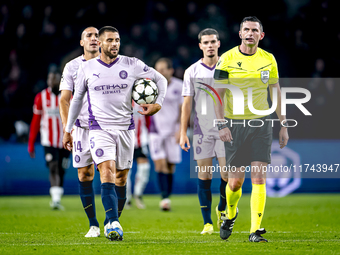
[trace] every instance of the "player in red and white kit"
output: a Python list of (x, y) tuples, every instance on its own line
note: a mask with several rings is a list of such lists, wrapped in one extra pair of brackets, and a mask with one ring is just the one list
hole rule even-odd
[[(149, 181), (150, 171), (150, 164), (148, 158), (148, 133), (147, 129), (145, 116), (137, 112), (143, 108), (134, 102), (132, 102), (133, 108), (133, 115), (135, 126), (135, 137), (134, 156), (134, 160), (136, 160), (137, 166), (137, 170), (135, 176), (134, 192), (133, 196), (138, 209), (145, 209), (145, 205), (142, 198), (145, 188)], [(132, 171), (129, 171), (128, 175), (127, 186), (127, 200), (126, 202), (127, 206), (132, 206), (132, 191), (131, 175)]]
[(69, 152), (63, 149), (62, 139), (63, 137), (63, 127), (59, 112), (59, 101), (60, 95), (58, 89), (61, 75), (56, 69), (49, 72), (47, 81), (48, 87), (36, 95), (33, 108), (33, 117), (31, 122), (28, 146), (28, 151), (31, 158), (35, 158), (35, 150), (34, 145), (37, 135), (40, 130), (40, 135), (41, 143), (44, 149), (46, 163), (49, 169), (49, 178), (51, 186), (50, 189), (51, 200), (50, 205), (52, 209), (63, 209), (60, 203), (64, 191), (63, 186), (64, 174), (69, 165)]

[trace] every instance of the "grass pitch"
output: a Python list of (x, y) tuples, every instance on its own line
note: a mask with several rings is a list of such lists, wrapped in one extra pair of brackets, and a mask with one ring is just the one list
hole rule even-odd
[(214, 210), (218, 202), (217, 195), (213, 199), (212, 218), (214, 222), (215, 233), (209, 236), (200, 236), (203, 226), (197, 195), (172, 196), (172, 212), (161, 212), (158, 206), (159, 196), (145, 196), (144, 200), (147, 206), (146, 210), (139, 210), (134, 207), (124, 211), (120, 220), (124, 230), (124, 242), (111, 242), (104, 237), (103, 232), (104, 210), (99, 196), (96, 197), (97, 217), (101, 225), (101, 238), (84, 238), (88, 228), (88, 222), (78, 196), (64, 196), (62, 202), (65, 207), (65, 211), (52, 211), (49, 207), (50, 198), (46, 196), (0, 197), (0, 254), (147, 254), (294, 254), (340, 254), (340, 194), (310, 194), (308, 195), (292, 195), (282, 198), (267, 198), (266, 208), (262, 225), (268, 232), (263, 236), (268, 239), (270, 243), (250, 243), (248, 240), (250, 224), (250, 195), (243, 195), (239, 204), (239, 215), (234, 227), (234, 231), (228, 241), (221, 240), (216, 225), (216, 216)]

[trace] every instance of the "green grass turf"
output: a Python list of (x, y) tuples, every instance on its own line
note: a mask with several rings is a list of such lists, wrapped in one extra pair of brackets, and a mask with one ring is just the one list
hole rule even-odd
[[(64, 196), (62, 202), (65, 207), (65, 211), (53, 211), (49, 209), (49, 196), (5, 197), (0, 197), (0, 254), (151, 254), (298, 254), (340, 254), (340, 194), (293, 195), (283, 198), (268, 198), (262, 226), (269, 232), (263, 236), (268, 239), (270, 243), (252, 243), (248, 242), (250, 223), (250, 195), (243, 195), (239, 204), (239, 216), (235, 224), (233, 233), (227, 242), (220, 239), (218, 230), (214, 224), (215, 232), (210, 236), (201, 236), (200, 232), (203, 228), (202, 220), (197, 195), (172, 196), (172, 212), (161, 212), (158, 207), (159, 196), (145, 196), (144, 200), (147, 206), (146, 210), (139, 210), (134, 207), (124, 211), (120, 220), (124, 230), (124, 242), (111, 242), (104, 237), (102, 230), (99, 238), (84, 238), (88, 228), (88, 222), (78, 196)], [(99, 195), (96, 199), (98, 219), (103, 230), (104, 212)], [(214, 209), (218, 202), (218, 197), (214, 195), (212, 218), (216, 225), (216, 217)]]

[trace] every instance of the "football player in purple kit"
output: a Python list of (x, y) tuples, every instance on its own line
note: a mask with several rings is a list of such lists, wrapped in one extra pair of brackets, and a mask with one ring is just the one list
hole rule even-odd
[(100, 171), (101, 185), (101, 196), (106, 215), (104, 234), (110, 240), (123, 240), (123, 231), (118, 218), (123, 209), (126, 199), (126, 182), (128, 171), (132, 167), (135, 131), (132, 114), (133, 110), (131, 96), (132, 87), (135, 80), (141, 78), (151, 78), (158, 86), (159, 94), (155, 104), (143, 104), (141, 114), (146, 115), (152, 115), (160, 111), (167, 89), (167, 81), (161, 74), (138, 59), (119, 55), (120, 37), (117, 28), (106, 26), (99, 30), (99, 42), (102, 52), (100, 56), (91, 60), (81, 63), (77, 73), (75, 94), (70, 107), (68, 119), (63, 140), (64, 147), (70, 150), (74, 144), (70, 133), (82, 106), (82, 101), (87, 91), (89, 118), (89, 126), (90, 132), (89, 139), (91, 154)]
[[(79, 188), (79, 192), (83, 207), (89, 220), (90, 229), (89, 230), (85, 237), (99, 237), (100, 233), (99, 224), (96, 217), (95, 200), (95, 195), (93, 187), (93, 181), (95, 172), (88, 139), (89, 134), (88, 121), (88, 107), (87, 98), (85, 97), (82, 109), (74, 126), (72, 134), (75, 147), (74, 145), (72, 154), (73, 162), (73, 167), (78, 169)], [(59, 107), (64, 131), (67, 123), (68, 113), (77, 75), (77, 71), (81, 63), (96, 57), (99, 55), (98, 29), (94, 27), (87, 27), (82, 33), (80, 43), (84, 50), (84, 54), (70, 61), (65, 65), (62, 76), (59, 89), (61, 91), (61, 95)]]
[[(193, 137), (194, 160), (196, 160), (200, 170), (198, 173), (198, 193), (204, 224), (202, 235), (212, 234), (214, 231), (211, 216), (212, 195), (211, 192), (212, 172), (203, 170), (209, 168), (213, 163), (213, 158), (216, 157), (222, 170), (226, 163), (224, 145), (219, 136), (217, 127), (213, 127), (213, 120), (215, 119), (214, 104), (213, 100), (206, 91), (210, 92), (214, 83), (213, 76), (216, 65), (219, 59), (218, 52), (220, 45), (219, 34), (215, 29), (207, 28), (200, 32), (198, 36), (199, 46), (203, 53), (203, 57), (193, 64), (185, 71), (184, 78), (182, 95), (184, 98), (182, 109), (181, 130), (181, 135), (180, 144), (183, 150), (188, 151), (190, 148), (190, 143), (187, 134), (188, 123), (190, 118), (192, 101), (193, 99), (195, 103), (194, 113), (195, 113)], [(217, 227), (220, 228), (226, 213), (226, 200), (225, 189), (228, 179), (228, 173), (225, 171), (221, 171), (220, 196), (220, 200), (218, 205), (215, 209), (217, 217)], [(206, 105), (211, 112), (206, 113), (202, 113), (202, 105)]]
[(160, 209), (164, 211), (169, 211), (171, 208), (171, 204), (170, 195), (171, 197), (175, 168), (176, 164), (181, 163), (181, 149), (179, 145), (179, 132), (181, 109), (183, 99), (181, 95), (183, 81), (173, 76), (174, 71), (172, 61), (168, 58), (160, 58), (155, 65), (155, 69), (163, 75), (168, 80), (167, 95), (159, 114), (150, 117), (149, 124), (149, 141), (150, 155), (154, 163), (158, 178), (158, 181), (161, 193)]

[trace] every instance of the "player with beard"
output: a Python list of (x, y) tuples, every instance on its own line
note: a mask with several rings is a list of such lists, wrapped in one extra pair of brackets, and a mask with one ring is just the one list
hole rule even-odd
[(126, 199), (126, 182), (128, 171), (132, 167), (134, 143), (134, 128), (132, 102), (131, 98), (132, 88), (135, 80), (141, 78), (151, 78), (158, 86), (159, 94), (155, 104), (143, 104), (141, 114), (146, 115), (153, 115), (160, 110), (166, 93), (167, 83), (165, 78), (159, 73), (138, 59), (119, 55), (120, 37), (118, 30), (114, 27), (106, 26), (99, 30), (99, 42), (102, 52), (100, 56), (82, 63), (78, 69), (74, 97), (71, 104), (63, 141), (64, 147), (70, 150), (74, 146), (71, 131), (81, 110), (85, 94), (87, 93), (89, 118), (89, 139), (91, 154), (100, 172), (102, 201), (106, 214), (104, 233), (109, 240), (123, 240), (123, 231), (118, 218), (124, 207)]

